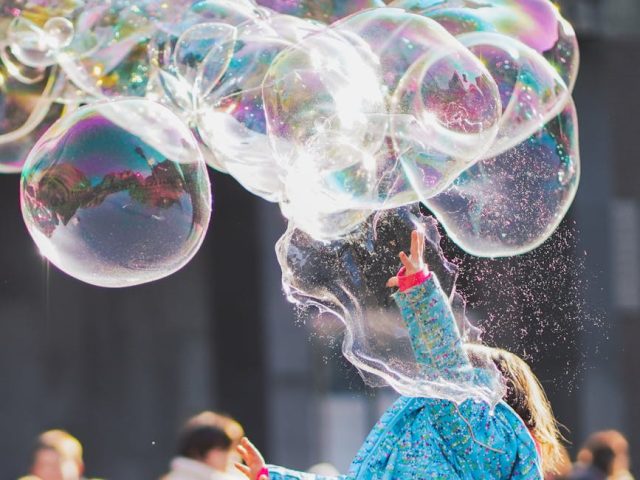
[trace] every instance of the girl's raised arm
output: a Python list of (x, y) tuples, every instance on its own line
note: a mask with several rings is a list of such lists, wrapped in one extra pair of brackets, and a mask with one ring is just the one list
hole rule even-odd
[(437, 278), (428, 268), (423, 259), (424, 247), (424, 234), (416, 230), (412, 232), (410, 257), (401, 251), (399, 256), (403, 266), (398, 275), (389, 279), (387, 286), (400, 288), (393, 297), (400, 310), (407, 327), (417, 361), (421, 364), (429, 380), (441, 378), (446, 380), (469, 379), (473, 372), (469, 359), (463, 348), (463, 343), (449, 302), (441, 288)]

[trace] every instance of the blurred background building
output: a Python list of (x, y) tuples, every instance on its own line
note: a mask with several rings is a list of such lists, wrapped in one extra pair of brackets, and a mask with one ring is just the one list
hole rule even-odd
[[(100, 289), (85, 285), (47, 266), (30, 239), (20, 217), (17, 176), (0, 176), (0, 432), (0, 478), (12, 479), (25, 472), (30, 445), (39, 431), (55, 427), (67, 428), (84, 442), (88, 474), (119, 480), (155, 479), (167, 468), (181, 420), (202, 409), (217, 409), (235, 416), (272, 462), (303, 469), (319, 461), (331, 461), (343, 471), (381, 410), (396, 396), (392, 391), (368, 389), (339, 353), (340, 340), (328, 341), (340, 328), (333, 319), (299, 316), (283, 295), (273, 245), (285, 228), (277, 207), (249, 194), (228, 176), (214, 174), (215, 211), (205, 244), (191, 264), (171, 277), (148, 285), (122, 290)], [(636, 0), (567, 0), (560, 6), (579, 31), (582, 64), (574, 95), (580, 118), (582, 180), (576, 201), (560, 231), (538, 252), (512, 260), (477, 261), (448, 246), (448, 253), (464, 260), (461, 289), (470, 295), (472, 316), (486, 328), (489, 341), (527, 356), (543, 383), (575, 449), (591, 430), (618, 428), (630, 439), (632, 459), (640, 468), (640, 374), (640, 212), (640, 145), (637, 115), (640, 110), (640, 3)], [(491, 271), (518, 271), (508, 278), (512, 285), (494, 288)], [(471, 273), (483, 271), (480, 282)]]

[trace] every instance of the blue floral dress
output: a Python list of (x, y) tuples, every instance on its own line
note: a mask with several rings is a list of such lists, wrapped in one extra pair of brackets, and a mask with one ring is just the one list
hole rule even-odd
[[(337, 478), (348, 480), (490, 479), (542, 479), (540, 464), (534, 441), (520, 418), (505, 402), (499, 402), (493, 409), (485, 402), (470, 398), (459, 404), (444, 399), (400, 397), (383, 415), (368, 436), (352, 463), (348, 474)], [(398, 292), (393, 296), (408, 327), (416, 359), (432, 377), (476, 376), (481, 383), (481, 372), (472, 367), (466, 354), (449, 304), (435, 276), (431, 274), (424, 282), (403, 292)], [(269, 466), (270, 480), (329, 480), (329, 478), (290, 470), (275, 466)]]

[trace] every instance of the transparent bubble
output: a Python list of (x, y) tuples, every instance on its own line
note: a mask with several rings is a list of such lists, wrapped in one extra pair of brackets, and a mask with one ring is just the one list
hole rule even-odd
[[(183, 20), (184, 21), (196, 23), (209, 22), (217, 22), (226, 23), (237, 27), (247, 21), (251, 22), (261, 17), (261, 13), (253, 2), (249, 0), (199, 0), (192, 3)], [(175, 20), (171, 19), (171, 23), (176, 24)]]
[(294, 47), (284, 52), (274, 61), (265, 78), (263, 90), (268, 128), (271, 141), (283, 164), (288, 164), (307, 154), (308, 145), (320, 139), (328, 140), (337, 133), (352, 140), (355, 146), (365, 145), (370, 137), (370, 114), (384, 113), (384, 97), (374, 57), (363, 55), (362, 51), (338, 33), (329, 30), (308, 37)]
[(464, 342), (478, 341), (479, 331), (465, 319), (464, 304), (455, 291), (457, 268), (445, 259), (439, 246), (440, 238), (435, 220), (430, 217), (421, 217), (416, 208), (402, 208), (384, 211), (371, 216), (348, 237), (330, 242), (319, 241), (291, 225), (277, 244), (276, 250), (283, 273), (283, 286), (289, 300), (304, 308), (315, 307), (321, 313), (329, 313), (340, 319), (345, 327), (342, 351), (346, 358), (358, 368), (364, 379), (371, 386), (390, 385), (403, 395), (444, 398), (459, 402), (473, 395), (494, 404), (501, 396), (500, 378), (492, 363), (478, 357), (477, 366), (484, 380), (477, 382), (463, 376), (445, 375), (441, 372), (434, 371), (417, 362), (407, 328), (391, 296), (392, 290), (386, 287), (386, 281), (399, 270), (398, 252), (408, 250), (411, 231), (416, 228), (424, 229), (427, 238), (426, 261), (439, 280), (453, 308), (457, 327)]
[(75, 22), (75, 35), (70, 45), (57, 54), (56, 60), (70, 80), (79, 88), (89, 95), (98, 99), (131, 96), (144, 96), (150, 73), (147, 49), (151, 37), (156, 30), (156, 26), (143, 9), (126, 4), (108, 4), (97, 2), (86, 5)]
[(354, 147), (348, 139), (338, 137), (327, 143), (321, 141), (310, 147), (310, 157), (300, 158), (286, 171), (285, 182), (285, 192), (286, 202), (283, 206), (283, 213), (294, 224), (317, 239), (334, 239), (350, 232), (372, 213), (363, 199), (369, 199), (375, 187), (377, 168), (376, 161), (371, 153)]
[(578, 186), (580, 169), (577, 120), (575, 108), (572, 101), (561, 113), (528, 139), (498, 156), (480, 161), (457, 178), (448, 190), (430, 199), (424, 199), (425, 204), (438, 218), (452, 240), (467, 252), (477, 256), (491, 257), (517, 255), (536, 248), (552, 234), (566, 213), (575, 195)]
[(74, 30), (73, 24), (67, 19), (63, 17), (55, 17), (48, 20), (47, 21), (44, 26), (44, 32), (48, 35), (49, 43), (54, 49), (60, 49), (69, 46), (73, 40)]
[(361, 49), (367, 46), (360, 42), (353, 43), (334, 31), (324, 31), (307, 37), (278, 56), (269, 69), (262, 88), (270, 145), (277, 157), (277, 163), (284, 172), (284, 196), (289, 207), (283, 211), (291, 219), (321, 237), (332, 231), (335, 239), (354, 226), (354, 218), (362, 218), (363, 212), (355, 212), (355, 217), (344, 211), (365, 210), (364, 216), (368, 215), (371, 206), (364, 204), (373, 197), (377, 171), (376, 151), (384, 145), (386, 119), (378, 114), (384, 112), (384, 97), (373, 56)]
[(297, 43), (307, 36), (321, 31), (324, 27), (322, 24), (293, 16), (279, 14), (265, 8), (261, 8), (261, 17), (271, 28), (275, 32), (281, 37), (293, 44)]
[(211, 207), (211, 194), (207, 173), (195, 140), (186, 126), (165, 107), (141, 98), (85, 106), (57, 121), (38, 142), (29, 155), (22, 174), (21, 197), (24, 220), (41, 253), (60, 269), (84, 282), (107, 287), (121, 287), (139, 284), (163, 278), (184, 266), (198, 250), (209, 222)]
[(62, 106), (53, 104), (52, 99), (59, 89), (57, 74), (53, 71), (46, 72), (42, 70), (25, 67), (13, 62), (9, 51), (5, 50), (1, 55), (2, 59), (0, 63), (0, 173), (19, 173), (28, 154), (33, 145), (44, 132), (61, 114)]
[(490, 150), (483, 155), (489, 157), (497, 155), (525, 140), (561, 111), (571, 95), (564, 82), (550, 64), (539, 54), (522, 43), (500, 34), (490, 33), (472, 33), (460, 35), (458, 39), (488, 68), (501, 93), (502, 113), (497, 137)]
[(231, 60), (236, 40), (236, 29), (232, 26), (221, 23), (207, 23), (195, 25), (184, 32), (179, 38), (174, 51), (174, 63), (180, 78), (190, 86), (195, 103), (194, 107), (197, 108), (197, 103), (207, 96), (225, 73)]
[(26, 65), (33, 67), (45, 67), (55, 63), (57, 50), (54, 47), (54, 42), (50, 41), (49, 35), (40, 27), (28, 19), (21, 17), (16, 17), (9, 26), (8, 33), (8, 38), (12, 52), (20, 61)]
[[(270, 201), (278, 201), (281, 197), (282, 186), (279, 176), (280, 167), (276, 163), (267, 134), (267, 122), (265, 110), (265, 97), (262, 86), (270, 66), (278, 54), (293, 44), (272, 27), (271, 22), (277, 21), (278, 16), (273, 16), (264, 21), (257, 19), (239, 26), (233, 57), (228, 68), (200, 109), (197, 123), (199, 135), (225, 169), (250, 191)], [(291, 38), (301, 37), (310, 31), (305, 21), (287, 22), (287, 36)], [(299, 26), (301, 34), (295, 33)]]
[(562, 18), (556, 6), (548, 0), (494, 0), (490, 2), (450, 0), (394, 0), (389, 6), (403, 8), (412, 12), (427, 16), (435, 20), (455, 36), (465, 33), (476, 32), (493, 32), (503, 34), (523, 43), (544, 56), (557, 71), (571, 91), (573, 87), (577, 74), (579, 60), (576, 36), (570, 24)]
[[(314, 29), (298, 18), (280, 22), (278, 14), (264, 16), (257, 10), (244, 6), (212, 1), (197, 3), (185, 17), (182, 26), (192, 25), (182, 33), (174, 28), (171, 34), (163, 33), (155, 37), (151, 47), (152, 63), (159, 68), (151, 87), (158, 86), (154, 94), (177, 111), (191, 127), (205, 149), (205, 159), (210, 166), (231, 174), (250, 191), (272, 201), (280, 200), (282, 187), (273, 155), (266, 134), (266, 126), (262, 92), (262, 82), (273, 59), (291, 43), (271, 26), (272, 21), (282, 28), (288, 37), (299, 38)], [(202, 85), (196, 93), (193, 85), (198, 74)], [(187, 66), (183, 57), (191, 64)], [(297, 33), (298, 28), (305, 33)]]
[[(22, 14), (24, 16), (16, 16), (7, 27), (7, 40), (12, 52), (21, 63), (31, 67), (44, 67), (52, 65), (57, 62), (57, 56), (59, 52), (70, 44), (74, 35), (74, 28), (72, 22), (66, 18), (57, 16), (41, 20), (44, 25), (37, 23), (39, 16)], [(39, 14), (43, 17), (46, 11)]]
[[(335, 25), (336, 31), (353, 33), (363, 40), (378, 58), (380, 75), (390, 96), (390, 112), (401, 123), (394, 128), (402, 131), (403, 145), (398, 146), (400, 151), (414, 150), (417, 155), (451, 156), (455, 160), (472, 161), (495, 137), (500, 110), (498, 91), (488, 72), (480, 62), (450, 34), (433, 20), (395, 8), (370, 10), (354, 15)], [(412, 134), (417, 144), (407, 145)], [(414, 117), (414, 122), (407, 122), (407, 116)]]
[[(198, 102), (209, 93), (211, 88), (218, 84), (221, 76), (228, 69), (230, 58), (233, 54), (237, 37), (237, 26), (254, 21), (258, 13), (248, 2), (233, 2), (225, 0), (203, 0), (192, 4), (175, 18), (168, 18), (163, 22), (158, 22), (159, 29), (154, 35), (148, 49), (150, 62), (155, 71), (148, 89), (176, 111), (183, 110), (189, 124), (193, 122), (193, 115), (198, 106)], [(193, 86), (198, 75), (204, 76), (207, 91), (198, 92), (194, 99)], [(183, 41), (178, 46), (179, 38)]]
[(313, 19), (325, 23), (332, 23), (337, 20), (352, 14), (361, 10), (386, 6), (382, 0), (351, 0), (347, 1), (309, 0), (258, 0), (257, 3), (272, 10), (288, 15)]
[(420, 196), (431, 196), (441, 191), (490, 146), (498, 130), (500, 107), (499, 92), (489, 73), (473, 54), (432, 20), (397, 9), (386, 8), (361, 12), (338, 22), (329, 29), (306, 38), (277, 57), (267, 74), (263, 88), (269, 136), (285, 174), (285, 216), (316, 238), (337, 238), (348, 233), (373, 210), (393, 207), (417, 201)]

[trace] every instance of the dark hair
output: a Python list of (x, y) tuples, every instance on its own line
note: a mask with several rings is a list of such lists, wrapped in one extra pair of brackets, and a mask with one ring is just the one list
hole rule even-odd
[(231, 448), (232, 442), (231, 438), (226, 434), (224, 430), (216, 426), (210, 425), (187, 425), (182, 432), (178, 444), (178, 455), (197, 460), (203, 459), (209, 451), (214, 449), (227, 450)]
[(608, 475), (614, 474), (620, 471), (624, 471), (628, 469), (628, 443), (625, 437), (619, 432), (615, 430), (609, 430), (596, 432), (590, 435), (581, 449), (578, 454), (578, 462), (589, 465)]
[(613, 473), (613, 466), (616, 455), (612, 447), (610, 445), (604, 444), (594, 445), (592, 449), (592, 466), (604, 474), (609, 475)]

